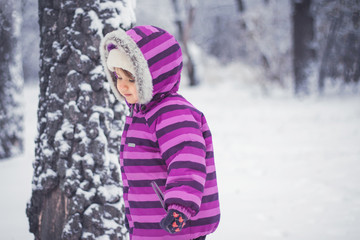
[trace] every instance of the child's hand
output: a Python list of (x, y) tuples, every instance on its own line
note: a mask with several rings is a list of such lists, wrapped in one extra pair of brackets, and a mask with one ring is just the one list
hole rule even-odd
[(168, 212), (168, 214), (161, 220), (160, 225), (161, 227), (170, 233), (176, 233), (181, 231), (184, 226), (186, 221), (188, 220), (186, 216), (182, 213), (176, 210), (172, 209), (171, 208)]

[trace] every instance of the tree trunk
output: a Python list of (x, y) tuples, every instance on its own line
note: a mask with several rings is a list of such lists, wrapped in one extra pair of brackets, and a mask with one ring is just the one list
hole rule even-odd
[(135, 21), (131, 1), (75, 1), (39, 0), (39, 19), (41, 40), (40, 47), (41, 68), (40, 73), (40, 90), (38, 110), (38, 134), (36, 142), (32, 198), (26, 207), (30, 225), (30, 231), (35, 234), (35, 239), (95, 239), (99, 238), (114, 239), (125, 239), (126, 231), (124, 224), (124, 208), (122, 199), (118, 155), (120, 143), (120, 136), (124, 121), (124, 105), (117, 102), (111, 93), (101, 66), (98, 48), (103, 35), (119, 27), (130, 28)]
[(334, 58), (330, 58), (332, 50), (333, 50), (336, 39), (336, 34), (342, 22), (343, 16), (341, 13), (338, 18), (333, 18), (330, 26), (330, 30), (327, 39), (324, 52), (320, 63), (319, 75), (318, 84), (318, 90), (321, 94), (323, 92), (325, 84), (325, 79), (329, 74), (329, 68), (331, 67), (329, 63), (330, 62), (334, 60)]
[(310, 66), (315, 56), (314, 49), (310, 46), (314, 38), (314, 20), (311, 14), (311, 0), (292, 0), (293, 8), (293, 49), (294, 53), (293, 59), (293, 63), (295, 86), (295, 94), (308, 94), (308, 78), (310, 74)]
[(196, 86), (199, 82), (195, 61), (188, 44), (189, 42), (191, 31), (195, 18), (195, 4), (191, 2), (193, 0), (187, 1), (184, 4), (181, 0), (181, 4), (187, 5), (184, 7), (186, 11), (184, 12), (178, 0), (172, 0), (175, 13), (175, 22), (178, 28), (179, 37), (178, 38), (182, 45), (182, 49), (184, 53), (185, 57), (185, 64), (190, 83), (190, 86)]
[(10, 0), (0, 0), (1, 7), (0, 10), (0, 159), (8, 158), (23, 152), (23, 112), (21, 109), (21, 101), (23, 85), (23, 76), (21, 59), (20, 34), (21, 20), (20, 7), (20, 1)]

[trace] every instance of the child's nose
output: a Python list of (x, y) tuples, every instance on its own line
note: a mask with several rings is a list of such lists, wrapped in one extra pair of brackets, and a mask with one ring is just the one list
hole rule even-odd
[(124, 90), (128, 89), (128, 85), (124, 82), (126, 81), (124, 81), (120, 83), (120, 89)]

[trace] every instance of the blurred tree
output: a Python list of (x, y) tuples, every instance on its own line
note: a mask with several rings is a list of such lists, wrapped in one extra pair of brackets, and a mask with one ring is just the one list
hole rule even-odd
[(24, 78), (25, 83), (30, 82), (38, 82), (40, 69), (39, 64), (39, 52), (40, 38), (38, 20), (38, 0), (23, 0), (21, 5), (23, 21), (21, 31), (21, 35), (22, 57), (23, 55), (22, 62), (23, 66)]
[[(345, 84), (355, 82), (359, 82), (360, 74), (360, 1), (337, 1), (323, 0), (318, 2), (316, 14), (319, 16), (317, 28), (320, 36), (317, 40), (320, 47), (320, 55), (321, 55), (319, 72), (318, 85), (319, 91), (322, 92), (325, 90), (325, 79), (330, 78), (334, 83), (338, 78)], [(322, 31), (321, 29), (326, 29)]]
[(41, 68), (40, 73), (40, 88), (38, 114), (38, 134), (36, 142), (32, 196), (26, 209), (31, 231), (35, 235), (35, 239), (125, 239), (127, 230), (124, 225), (124, 208), (121, 188), (118, 155), (125, 106), (115, 100), (114, 96), (110, 94), (110, 89), (101, 65), (98, 47), (104, 34), (120, 27), (126, 29), (134, 24), (135, 18), (131, 0), (112, 1), (98, 0), (87, 1), (53, 0), (39, 0), (39, 19), (41, 40), (40, 47)]
[(199, 78), (197, 72), (197, 63), (195, 61), (194, 53), (191, 50), (190, 43), (191, 31), (194, 23), (196, 11), (197, 0), (188, 0), (184, 1), (172, 0), (173, 5), (175, 14), (175, 22), (177, 26), (178, 30), (178, 35), (177, 40), (178, 38), (180, 42), (185, 56), (184, 62), (186, 67), (186, 71), (190, 82), (190, 86), (196, 86), (199, 82)]
[(315, 57), (315, 49), (313, 48), (314, 32), (314, 19), (311, 10), (312, 0), (292, 0), (293, 8), (293, 66), (295, 86), (295, 94), (308, 94), (309, 92), (308, 80), (311, 73), (311, 64), (314, 63)]
[(21, 110), (21, 101), (23, 86), (23, 77), (21, 57), (21, 48), (19, 43), (20, 35), (21, 19), (20, 8), (21, 2), (13, 0), (0, 0), (1, 7), (0, 8), (0, 159), (11, 157), (22, 152), (23, 150), (23, 113)]

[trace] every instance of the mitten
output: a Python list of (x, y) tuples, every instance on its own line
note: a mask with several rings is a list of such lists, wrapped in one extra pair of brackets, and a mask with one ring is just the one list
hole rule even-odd
[(185, 223), (188, 219), (184, 214), (179, 211), (172, 209), (170, 209), (165, 217), (161, 220), (160, 225), (161, 227), (170, 233), (176, 233), (181, 231), (185, 224)]

